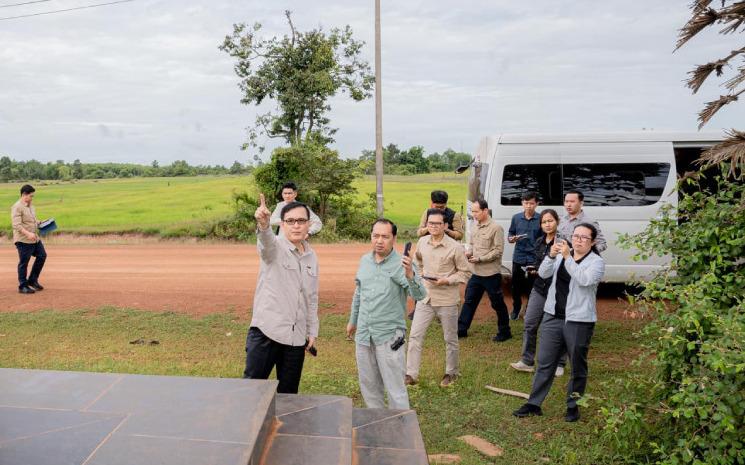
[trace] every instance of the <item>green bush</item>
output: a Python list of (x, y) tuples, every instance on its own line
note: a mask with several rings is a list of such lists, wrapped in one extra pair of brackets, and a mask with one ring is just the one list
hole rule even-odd
[(637, 249), (637, 260), (654, 255), (672, 257), (670, 266), (644, 285), (638, 302), (652, 312), (653, 320), (640, 334), (645, 353), (638, 362), (650, 367), (651, 375), (636, 374), (617, 381), (621, 395), (607, 402), (601, 409), (606, 418), (604, 433), (615, 447), (614, 462), (670, 464), (745, 464), (745, 295), (745, 184), (719, 177), (717, 192), (699, 191), (681, 195), (677, 214), (669, 207), (639, 235), (622, 238), (622, 246)]

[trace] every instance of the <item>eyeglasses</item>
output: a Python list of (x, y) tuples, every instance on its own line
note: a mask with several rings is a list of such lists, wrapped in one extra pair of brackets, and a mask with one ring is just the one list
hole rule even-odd
[(306, 224), (309, 220), (305, 218), (296, 218), (298, 219), (293, 218), (289, 218), (282, 221), (284, 222), (284, 223), (291, 226), (296, 224), (301, 225), (301, 226)]
[(589, 236), (575, 234), (571, 236), (573, 240), (582, 241), (590, 241), (593, 239)]
[(438, 227), (436, 226), (441, 226), (445, 223), (441, 222), (427, 222), (428, 227), (429, 226), (433, 226)]

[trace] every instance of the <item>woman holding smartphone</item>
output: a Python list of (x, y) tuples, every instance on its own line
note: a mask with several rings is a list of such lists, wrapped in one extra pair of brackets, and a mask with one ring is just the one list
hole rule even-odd
[(587, 356), (597, 317), (596, 306), (597, 288), (604, 274), (605, 263), (595, 248), (598, 232), (594, 225), (583, 222), (574, 228), (571, 238), (573, 249), (566, 241), (557, 240), (539, 267), (538, 274), (541, 278), (552, 278), (545, 305), (540, 337), (541, 341), (538, 356), (538, 364), (529, 400), (512, 414), (518, 417), (542, 415), (541, 405), (553, 384), (555, 370), (564, 351), (568, 352), (571, 363), (571, 376), (567, 388), (567, 406), (565, 421), (575, 423), (580, 417), (577, 401), (585, 392), (588, 371)]
[[(559, 221), (559, 214), (554, 209), (545, 209), (540, 213), (539, 222), (543, 234), (536, 240), (535, 251), (536, 262), (525, 270), (534, 278), (534, 283), (529, 297), (524, 320), (522, 356), (520, 361), (509, 364), (515, 370), (532, 373), (534, 369), (535, 356), (538, 334), (538, 330), (544, 315), (544, 307), (548, 291), (552, 281), (552, 276), (544, 279), (537, 275), (537, 270), (544, 258), (549, 252), (557, 236)], [(554, 375), (562, 377), (566, 363), (566, 354), (563, 354)]]

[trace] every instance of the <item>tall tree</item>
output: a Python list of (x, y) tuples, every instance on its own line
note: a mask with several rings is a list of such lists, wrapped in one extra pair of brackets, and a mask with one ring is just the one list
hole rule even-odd
[[(697, 67), (689, 72), (689, 78), (686, 83), (695, 95), (712, 73), (724, 79), (723, 85), (727, 89), (727, 93), (712, 101), (708, 102), (698, 116), (699, 128), (703, 127), (715, 114), (725, 106), (738, 100), (745, 92), (745, 46), (732, 50), (725, 56)], [(677, 50), (702, 31), (717, 24), (725, 26), (718, 32), (723, 35), (745, 32), (745, 1), (714, 0), (694, 0), (691, 6), (691, 17), (681, 30), (676, 46)], [(730, 176), (745, 177), (745, 131), (731, 129), (726, 140), (708, 150), (702, 157), (702, 164), (706, 167), (716, 165), (722, 162), (730, 162)], [(726, 68), (731, 68), (736, 60), (742, 63), (736, 70), (733, 76), (724, 76)]]
[(328, 112), (330, 108), (328, 100), (339, 92), (348, 93), (353, 100), (358, 101), (370, 97), (374, 83), (369, 64), (360, 57), (364, 43), (354, 39), (351, 28), (347, 26), (343, 29), (333, 28), (328, 33), (319, 28), (304, 32), (298, 31), (292, 21), (290, 10), (285, 12), (290, 33), (281, 37), (263, 38), (259, 36), (262, 27), (259, 22), (250, 27), (244, 23), (234, 24), (232, 34), (225, 37), (219, 49), (227, 53), (237, 61), (233, 69), (240, 79), (239, 87), (242, 93), (241, 103), (248, 105), (259, 105), (266, 100), (274, 101), (277, 109), (257, 116), (254, 126), (247, 128), (249, 138), (242, 148), (258, 147), (257, 138), (262, 134), (274, 138), (281, 138), (294, 146), (315, 137), (325, 143), (331, 141), (336, 130), (329, 126)]

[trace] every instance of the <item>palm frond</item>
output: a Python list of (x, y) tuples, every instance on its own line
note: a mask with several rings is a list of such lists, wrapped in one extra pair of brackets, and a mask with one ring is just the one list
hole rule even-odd
[(729, 95), (722, 95), (719, 99), (712, 101), (706, 103), (704, 109), (699, 113), (698, 120), (700, 121), (699, 128), (700, 129), (724, 106), (730, 103), (738, 100), (738, 94), (731, 94)]
[(712, 72), (716, 72), (716, 76), (721, 76), (723, 72), (723, 68), (728, 62), (724, 59), (711, 62), (704, 65), (700, 65), (693, 70), (687, 73), (692, 76), (686, 81), (686, 86), (692, 89), (692, 93), (696, 93)]
[(729, 175), (733, 176), (736, 179), (745, 178), (745, 131), (739, 131), (732, 129), (725, 132), (727, 137), (724, 141), (706, 150), (696, 162), (704, 168), (715, 166), (721, 163), (729, 163), (730, 167)]
[(730, 24), (719, 32), (723, 34), (735, 33), (739, 27), (745, 24), (745, 1), (740, 1), (720, 10), (720, 23)]
[(694, 16), (683, 26), (679, 33), (678, 39), (675, 50), (679, 49), (683, 45), (702, 30), (718, 21), (720, 18), (719, 12), (712, 8), (707, 8), (707, 9), (694, 12)]
[(731, 91), (734, 91), (740, 84), (745, 83), (745, 66), (738, 67), (738, 74), (732, 78), (724, 82), (725, 87)]

